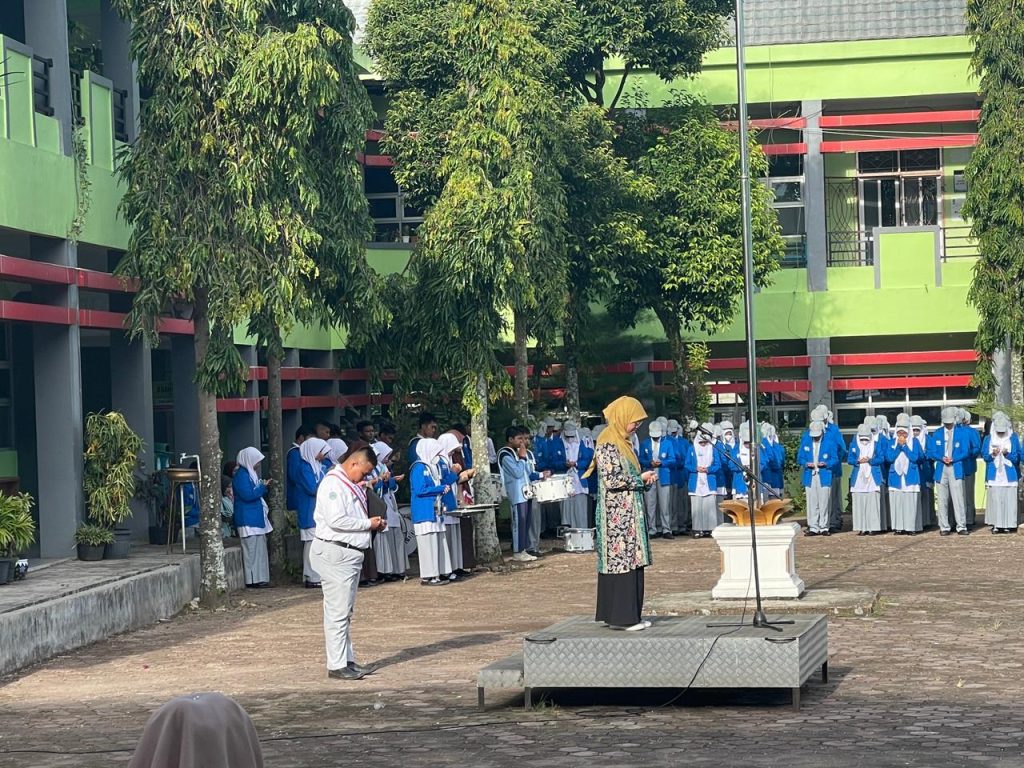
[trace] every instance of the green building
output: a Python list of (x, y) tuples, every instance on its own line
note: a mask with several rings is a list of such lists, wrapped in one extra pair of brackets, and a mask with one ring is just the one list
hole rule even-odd
[[(870, 414), (912, 410), (934, 423), (943, 404), (971, 404), (975, 314), (965, 303), (975, 251), (959, 213), (964, 199), (963, 169), (976, 140), (979, 100), (969, 70), (970, 42), (964, 35), (964, 0), (748, 0), (750, 113), (771, 161), (771, 184), (788, 246), (784, 268), (755, 301), (766, 406), (777, 421), (798, 428), (806, 422), (808, 403), (829, 402), (846, 429)], [(82, 424), (85, 413), (112, 408), (123, 412), (148, 445), (147, 467), (198, 447), (189, 307), (177, 307), (164, 321), (162, 342), (156, 350), (128, 341), (122, 328), (132, 289), (110, 276), (127, 244), (127, 231), (117, 215), (116, 152), (136, 134), (141, 95), (128, 49), (128, 29), (105, 0), (12, 0), (0, 9), (4, 74), (0, 97), (0, 171), (8, 182), (0, 192), (0, 487), (21, 487), (37, 496), (40, 531), (37, 555), (67, 557), (82, 509)], [(388, 394), (370, 392), (365, 371), (341, 368), (342, 334), (302, 330), (289, 339), (283, 378), (286, 434), (303, 422), (337, 418), (346, 408), (366, 413), (388, 404)], [(420, 212), (407, 206), (371, 131), (365, 159), (367, 197), (377, 226), (370, 261), (381, 271), (401, 269), (413, 247)], [(261, 444), (266, 373), (255, 347), (240, 333), (236, 340), (253, 369), (245, 396), (220, 401), (225, 450)], [(718, 414), (732, 415), (744, 397), (741, 320), (713, 339), (710, 377)], [(636, 330), (654, 339), (644, 354), (608, 361), (608, 370), (646, 378), (656, 394), (670, 368), (656, 323)], [(734, 55), (727, 48), (708, 55), (702, 77), (681, 84), (724, 106), (735, 101)], [(670, 87), (642, 73), (635, 74), (656, 106)], [(368, 72), (366, 83), (384, 109), (385, 89)], [(150, 522), (140, 510), (131, 526), (142, 539)]]

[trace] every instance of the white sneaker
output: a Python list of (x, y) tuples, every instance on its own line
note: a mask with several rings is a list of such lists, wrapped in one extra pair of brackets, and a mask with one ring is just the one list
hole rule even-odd
[(513, 554), (512, 559), (518, 562), (531, 562), (537, 560), (537, 558), (524, 551), (523, 551)]
[(650, 626), (648, 622), (642, 622), (625, 628), (625, 631), (642, 631), (646, 629)]

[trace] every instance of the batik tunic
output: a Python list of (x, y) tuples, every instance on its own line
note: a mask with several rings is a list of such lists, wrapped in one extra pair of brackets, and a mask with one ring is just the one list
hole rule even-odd
[(638, 468), (628, 461), (623, 461), (616, 446), (606, 443), (597, 445), (595, 453), (599, 483), (596, 517), (596, 546), (598, 558), (598, 572), (604, 574), (622, 574), (651, 564), (650, 546), (645, 522), (643, 492), (645, 487)]

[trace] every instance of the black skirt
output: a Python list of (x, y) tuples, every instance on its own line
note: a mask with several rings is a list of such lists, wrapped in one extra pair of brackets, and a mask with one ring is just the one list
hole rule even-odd
[(612, 626), (625, 627), (634, 625), (640, 622), (644, 595), (644, 571), (642, 567), (622, 574), (598, 574), (596, 620), (604, 622)]

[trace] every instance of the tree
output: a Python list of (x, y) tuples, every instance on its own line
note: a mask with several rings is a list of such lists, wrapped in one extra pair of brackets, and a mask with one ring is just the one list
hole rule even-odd
[(227, 588), (220, 531), (220, 454), (216, 397), (239, 392), (247, 371), (232, 341), (232, 329), (254, 317), (284, 323), (282, 307), (294, 308), (294, 287), (317, 279), (316, 253), (334, 231), (321, 225), (320, 216), (333, 220), (346, 216), (346, 206), (325, 206), (323, 195), (336, 194), (330, 153), (350, 151), (366, 117), (365, 100), (351, 102), (350, 16), (335, 28), (339, 13), (325, 0), (299, 0), (285, 5), (272, 0), (197, 0), (193, 3), (117, 0), (118, 9), (132, 24), (132, 44), (142, 82), (152, 92), (143, 110), (139, 140), (127, 149), (120, 169), (127, 188), (121, 209), (132, 230), (129, 249), (119, 268), (122, 274), (139, 280), (129, 322), (132, 332), (156, 340), (161, 312), (174, 300), (190, 302), (195, 329), (195, 353), (200, 414), (202, 603), (212, 607), (225, 601)]
[[(645, 236), (636, 253), (621, 261), (616, 268), (617, 284), (610, 308), (621, 318), (630, 323), (642, 309), (650, 309), (658, 317), (668, 340), (675, 371), (674, 382), (683, 415), (696, 415), (699, 410), (683, 333), (697, 332), (712, 333), (732, 321), (743, 291), (742, 223), (739, 144), (735, 134), (723, 129), (711, 107), (689, 97), (680, 97), (670, 108), (649, 114), (638, 111), (624, 123), (618, 147), (649, 184), (640, 203)], [(784, 249), (776, 216), (770, 205), (772, 193), (765, 186), (753, 185), (754, 276), (758, 285), (765, 286)], [(751, 176), (766, 176), (768, 163), (758, 145), (751, 143)]]
[[(992, 370), (993, 356), (1005, 348), (1011, 371), (1011, 395), (1015, 408), (1024, 405), (1024, 188), (1024, 169), (1020, 160), (1024, 155), (1024, 20), (1019, 3), (1008, 0), (969, 0), (967, 7), (968, 31), (976, 48), (971, 61), (984, 98), (979, 124), (979, 139), (966, 170), (968, 190), (964, 214), (969, 220), (980, 252), (968, 298), (980, 315), (975, 344), (980, 357), (975, 380), (990, 397), (995, 383)], [(1024, 426), (1018, 415), (1017, 431)]]
[[(386, 126), (385, 149), (394, 157), (397, 182), (427, 209), (407, 278), (394, 282), (395, 294), (406, 301), (391, 358), (422, 371), (449, 371), (471, 416), (473, 449), (478, 456), (486, 456), (487, 410), (494, 387), (507, 381), (497, 356), (498, 339), (507, 326), (506, 312), (516, 305), (527, 264), (557, 257), (564, 201), (559, 174), (561, 145), (559, 122), (562, 109), (551, 75), (558, 71), (551, 52), (538, 41), (539, 29), (519, 0), (383, 0), (372, 6), (367, 26), (367, 45), (393, 95)], [(484, 563), (501, 560), (493, 515), (483, 516), (477, 527), (477, 555)], [(478, 462), (476, 488), (481, 499), (493, 493), (485, 462)]]

